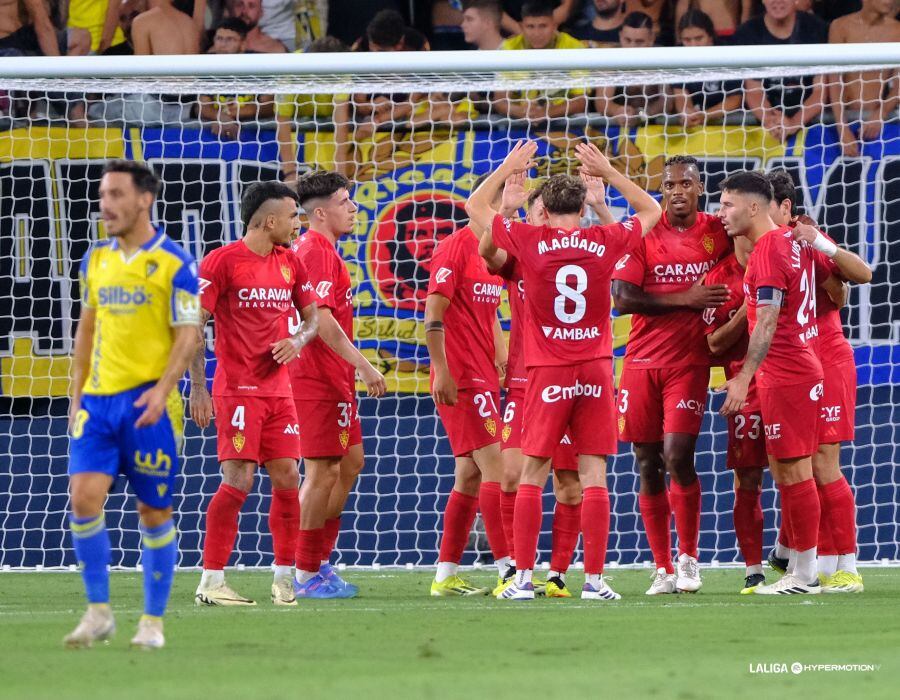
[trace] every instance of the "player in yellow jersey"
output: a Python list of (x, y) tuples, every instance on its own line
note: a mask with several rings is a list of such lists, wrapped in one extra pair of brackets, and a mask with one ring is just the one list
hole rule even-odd
[(93, 245), (82, 260), (80, 274), (82, 309), (75, 340), (69, 420), (70, 450), (71, 533), (90, 605), (76, 628), (63, 640), (69, 648), (88, 647), (115, 634), (115, 624), (109, 604), (110, 543), (102, 507), (115, 478), (124, 473), (136, 496), (142, 531), (145, 608), (131, 646), (147, 649), (163, 647), (162, 618), (169, 596), (177, 554), (176, 532), (172, 518), (172, 486), (179, 467), (173, 426), (166, 409), (171, 394), (197, 348), (199, 316), (197, 267), (194, 260), (150, 221), (150, 211), (161, 182), (144, 164), (118, 160), (107, 163), (100, 184), (100, 210), (110, 238)]

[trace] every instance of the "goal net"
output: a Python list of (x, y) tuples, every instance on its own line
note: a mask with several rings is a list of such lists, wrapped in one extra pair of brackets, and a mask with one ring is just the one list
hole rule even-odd
[[(0, 67), (0, 562), (3, 568), (74, 566), (67, 526), (67, 401), (73, 334), (79, 313), (78, 264), (91, 242), (106, 236), (98, 206), (99, 175), (107, 158), (143, 159), (156, 169), (164, 183), (152, 216), (197, 259), (241, 235), (238, 200), (246, 183), (294, 176), (312, 168), (338, 168), (352, 179), (359, 211), (356, 229), (338, 244), (354, 281), (357, 344), (389, 380), (387, 397), (361, 400), (366, 465), (347, 506), (337, 550), (345, 565), (432, 565), (436, 560), (443, 505), (453, 482), (453, 459), (430, 397), (423, 317), (430, 259), (436, 243), (466, 222), (464, 202), (476, 177), (497, 165), (517, 139), (532, 138), (540, 144), (533, 180), (578, 168), (573, 147), (585, 139), (597, 144), (619, 169), (653, 193), (659, 193), (664, 158), (687, 153), (699, 158), (706, 187), (700, 208), (716, 210), (718, 183), (730, 173), (745, 168), (786, 168), (795, 178), (802, 208), (835, 238), (872, 264), (873, 284), (852, 290), (844, 318), (860, 372), (855, 442), (842, 448), (842, 465), (855, 492), (861, 561), (898, 560), (898, 523), (897, 381), (900, 345), (900, 130), (895, 99), (900, 55), (877, 64), (869, 53), (837, 54), (824, 47), (803, 47), (811, 64), (766, 67), (761, 48), (730, 54), (731, 66), (721, 68), (722, 55), (684, 50), (335, 55), (205, 57), (144, 59), (67, 59), (51, 64), (19, 59)], [(703, 489), (700, 562), (726, 564), (740, 562), (732, 524), (733, 476), (725, 467), (726, 433), (718, 396), (711, 395), (697, 448), (697, 467)], [(220, 480), (213, 433), (184, 420), (183, 461), (175, 500), (182, 567), (199, 566), (205, 509)], [(613, 565), (646, 565), (651, 559), (638, 513), (636, 468), (628, 446), (622, 444), (609, 466), (613, 510), (608, 561)], [(262, 471), (243, 510), (233, 565), (268, 566), (273, 559), (267, 524), (269, 485)], [(116, 566), (131, 567), (139, 562), (140, 543), (133, 501), (120, 482), (105, 506)], [(775, 491), (768, 479), (764, 499), (767, 547), (775, 540)], [(629, 318), (614, 317), (617, 375), (627, 339)], [(474, 534), (464, 564), (490, 557), (483, 539)], [(541, 550), (548, 553), (553, 496), (547, 490)], [(622, 196), (609, 190), (607, 200), (617, 218), (628, 213)], [(182, 425), (183, 399), (173, 396), (172, 407)], [(215, 367), (208, 335), (208, 373)]]

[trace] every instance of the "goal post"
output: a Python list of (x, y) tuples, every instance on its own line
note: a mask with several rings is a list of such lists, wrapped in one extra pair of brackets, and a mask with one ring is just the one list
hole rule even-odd
[[(354, 282), (357, 345), (388, 376), (389, 396), (360, 401), (367, 463), (348, 505), (338, 546), (339, 562), (350, 565), (427, 566), (436, 561), (441, 511), (453, 481), (453, 460), (429, 395), (423, 317), (429, 262), (435, 244), (466, 221), (464, 202), (476, 177), (497, 165), (515, 140), (532, 137), (539, 144), (534, 180), (558, 172), (576, 172), (575, 144), (587, 138), (603, 149), (619, 169), (657, 195), (666, 156), (685, 153), (698, 157), (707, 187), (700, 206), (715, 210), (719, 182), (736, 169), (785, 167), (794, 175), (802, 207), (838, 241), (861, 255), (873, 267), (873, 284), (852, 290), (844, 321), (859, 373), (856, 441), (842, 450), (842, 466), (856, 494), (861, 561), (900, 560), (897, 380), (900, 372), (900, 132), (896, 110), (849, 155), (830, 107), (835, 76), (858, 75), (859, 84), (878, 80), (886, 93), (894, 89), (900, 69), (900, 44), (863, 44), (762, 47), (145, 57), (15, 58), (0, 64), (0, 568), (59, 568), (74, 565), (67, 528), (66, 426), (69, 362), (78, 311), (77, 265), (91, 242), (105, 236), (96, 193), (103, 164), (109, 158), (128, 157), (149, 162), (164, 180), (152, 217), (197, 258), (240, 236), (239, 195), (247, 182), (288, 177), (314, 167), (339, 168), (351, 176), (359, 211), (357, 227), (339, 245)], [(746, 99), (745, 80), (767, 79), (770, 86), (795, 76), (822, 77), (817, 116), (781, 141), (740, 105), (686, 127), (682, 86), (700, 84), (699, 100), (718, 90)], [(733, 478), (724, 465), (726, 434), (718, 396), (711, 395), (696, 451), (703, 497), (700, 563), (734, 564), (740, 560), (732, 525)], [(182, 567), (199, 566), (205, 507), (219, 483), (214, 430), (202, 431), (186, 420), (176, 507)], [(648, 566), (650, 557), (637, 507), (637, 473), (627, 445), (622, 444), (609, 469), (612, 518), (608, 560), (614, 566)], [(267, 524), (269, 487), (261, 475), (242, 513), (234, 565), (268, 566), (273, 558)], [(139, 562), (140, 544), (133, 504), (119, 483), (106, 507), (116, 566), (133, 567)], [(616, 371), (620, 370), (630, 319), (614, 316)], [(767, 547), (775, 538), (774, 491), (768, 481), (764, 499)], [(635, 112), (605, 114), (598, 96), (606, 88), (617, 88), (610, 100)], [(490, 554), (477, 536), (463, 561), (470, 564)], [(624, 217), (628, 205), (616, 191), (606, 193), (613, 214)], [(549, 519), (539, 546), (549, 552)], [(543, 504), (548, 515), (554, 501), (548, 491)]]

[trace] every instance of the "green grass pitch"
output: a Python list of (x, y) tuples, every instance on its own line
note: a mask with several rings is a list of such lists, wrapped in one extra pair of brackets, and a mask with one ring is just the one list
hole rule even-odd
[[(264, 572), (230, 572), (229, 580), (241, 593), (258, 598), (259, 607), (246, 609), (196, 608), (192, 599), (199, 573), (178, 573), (166, 622), (167, 648), (157, 653), (132, 652), (127, 645), (140, 613), (141, 579), (138, 573), (114, 573), (111, 590), (119, 631), (113, 642), (82, 651), (64, 651), (60, 639), (75, 625), (84, 605), (80, 577), (74, 573), (0, 573), (0, 698), (104, 699), (245, 698), (492, 698), (684, 698), (900, 698), (900, 568), (864, 568), (866, 593), (851, 596), (767, 597), (736, 595), (742, 581), (740, 570), (704, 570), (704, 588), (699, 594), (647, 598), (649, 571), (612, 571), (609, 579), (624, 599), (615, 603), (540, 599), (530, 603), (477, 599), (432, 599), (428, 595), (431, 571), (347, 572), (346, 577), (360, 585), (362, 596), (351, 601), (301, 601), (299, 608), (274, 608), (269, 602), (270, 575)], [(876, 664), (873, 671), (789, 671), (792, 664)], [(492, 580), (489, 571), (475, 571), (471, 580), (488, 585)], [(581, 584), (581, 576), (574, 571), (569, 579), (574, 591)]]

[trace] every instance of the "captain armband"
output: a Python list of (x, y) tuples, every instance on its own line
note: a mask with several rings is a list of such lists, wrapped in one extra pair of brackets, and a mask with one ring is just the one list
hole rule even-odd
[(764, 286), (757, 289), (757, 306), (782, 306), (783, 302), (783, 291), (779, 288), (768, 286)]

